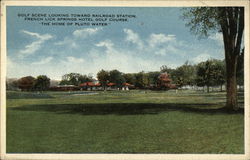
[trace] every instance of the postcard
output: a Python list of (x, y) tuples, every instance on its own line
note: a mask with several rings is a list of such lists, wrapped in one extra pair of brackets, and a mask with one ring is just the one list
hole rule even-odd
[(1, 8), (1, 150), (1, 159), (187, 159), (249, 159), (249, 14), (249, 1), (238, 1), (231, 1), (97, 1), (1, 1)]

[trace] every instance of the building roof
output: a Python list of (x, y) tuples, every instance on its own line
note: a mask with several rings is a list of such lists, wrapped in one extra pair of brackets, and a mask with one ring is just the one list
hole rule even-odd
[(111, 86), (115, 86), (117, 84), (115, 83), (109, 83), (106, 85)]
[[(84, 82), (86, 83), (82, 83), (78, 86), (83, 87), (90, 86), (91, 87), (95, 87), (93, 86), (97, 87), (102, 85), (100, 83), (96, 83), (96, 84), (92, 82)], [(108, 86), (114, 86), (117, 84), (115, 83), (111, 83), (111, 82), (106, 85)], [(131, 84), (127, 83), (123, 83), (124, 86), (131, 86)]]
[(127, 83), (123, 83), (124, 86), (131, 86), (131, 84)]
[(87, 86), (92, 86), (96, 85), (92, 82), (86, 82), (81, 84), (80, 83), (80, 87)]
[(88, 86), (93, 87), (97, 87), (102, 85), (100, 83), (96, 83), (96, 84), (92, 82), (86, 82), (81, 84), (78, 86), (83, 87)]

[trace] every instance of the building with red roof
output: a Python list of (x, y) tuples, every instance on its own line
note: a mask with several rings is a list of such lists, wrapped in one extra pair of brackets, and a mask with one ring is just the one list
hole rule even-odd
[[(91, 82), (85, 82), (83, 83), (82, 83), (78, 86), (83, 90), (104, 90), (104, 86), (100, 85), (102, 84), (98, 82), (97, 83)], [(109, 83), (105, 86), (109, 87), (106, 89), (111, 90), (117, 90), (118, 88), (117, 84), (115, 83), (109, 82), (111, 83)], [(125, 90), (129, 90), (129, 87), (134, 86), (128, 83), (123, 83), (122, 86), (122, 88), (120, 89)]]
[(78, 86), (80, 86), (82, 90), (89, 90), (90, 89), (91, 90), (96, 89), (100, 89), (101, 85), (100, 83), (89, 82), (85, 82), (83, 83), (82, 83)]

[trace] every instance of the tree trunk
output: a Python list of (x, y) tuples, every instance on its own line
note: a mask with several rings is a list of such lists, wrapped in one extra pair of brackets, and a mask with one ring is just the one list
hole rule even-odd
[(209, 85), (207, 85), (207, 93), (209, 93)]
[(231, 42), (231, 43), (224, 44), (225, 51), (226, 67), (226, 90), (227, 94), (226, 107), (228, 110), (238, 110), (237, 95), (237, 86), (236, 73), (238, 56), (240, 51), (240, 50), (235, 49), (238, 47), (234, 46), (234, 39), (230, 39), (228, 36), (226, 39), (226, 41)]
[(240, 53), (242, 38), (244, 27), (244, 8), (242, 7), (226, 7), (224, 8), (219, 8), (219, 16), (222, 17), (219, 21), (223, 35), (223, 37), (225, 53), (226, 66), (227, 82), (226, 86), (227, 94), (226, 108), (230, 110), (236, 110), (238, 109), (237, 98), (237, 89), (236, 72), (237, 60)]
[(220, 92), (224, 91), (222, 89), (223, 85), (221, 83), (220, 88)]
[(227, 81), (226, 87), (227, 89), (227, 95), (226, 108), (230, 110), (238, 110), (237, 95), (237, 87), (236, 72), (237, 60), (237, 56), (229, 56), (231, 57), (227, 59), (231, 59), (226, 63)]

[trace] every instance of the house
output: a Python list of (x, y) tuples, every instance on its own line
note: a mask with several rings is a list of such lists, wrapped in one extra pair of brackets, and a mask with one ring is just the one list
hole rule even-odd
[[(104, 90), (104, 88), (98, 81), (96, 82), (89, 82), (81, 83), (79, 86), (81, 90)], [(106, 85), (107, 88), (105, 89), (110, 90), (119, 90), (119, 88), (118, 87), (116, 83), (113, 83), (111, 82)], [(120, 89), (123, 90), (129, 90), (130, 87), (132, 87), (134, 86), (128, 83), (123, 83), (121, 88)]]
[(129, 90), (129, 87), (132, 86), (131, 84), (127, 83), (123, 83), (122, 91), (123, 90)]
[(116, 84), (117, 83), (111, 83), (111, 82), (106, 85), (108, 86), (107, 90), (117, 90), (118, 88)]
[(80, 90), (101, 90), (101, 88), (102, 88), (100, 83), (90, 82), (86, 82), (81, 84), (78, 86), (82, 89)]

